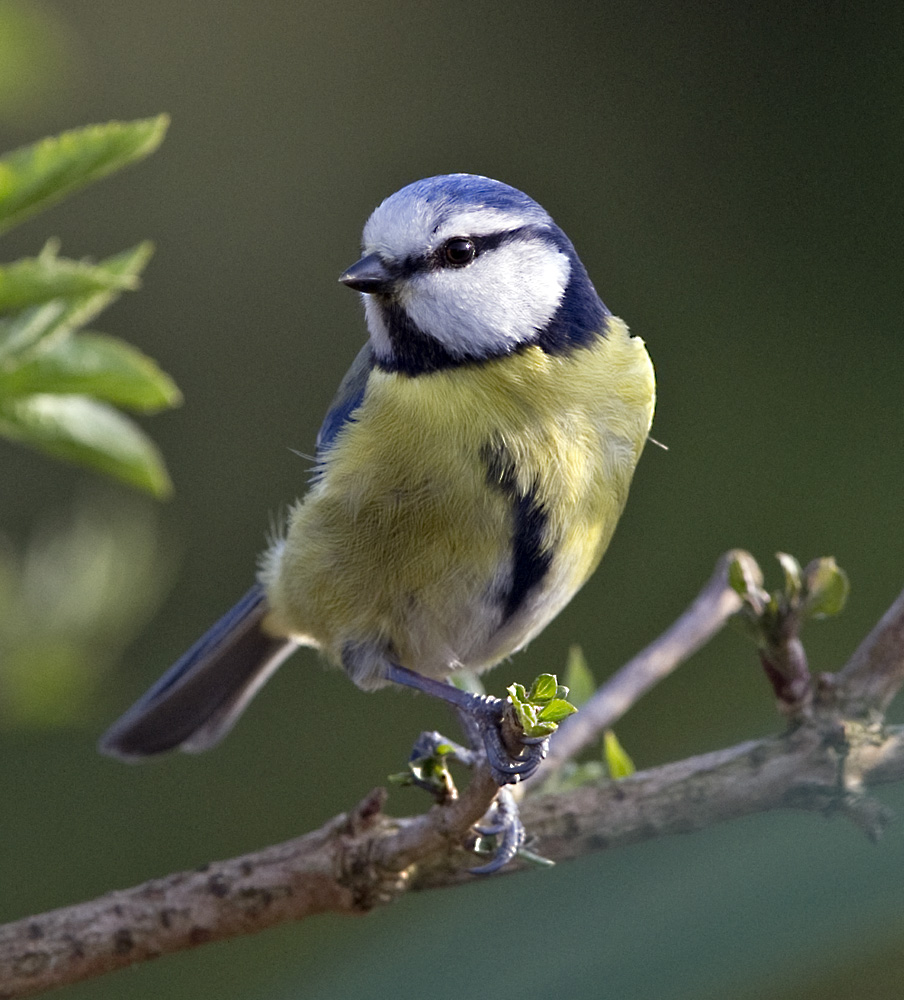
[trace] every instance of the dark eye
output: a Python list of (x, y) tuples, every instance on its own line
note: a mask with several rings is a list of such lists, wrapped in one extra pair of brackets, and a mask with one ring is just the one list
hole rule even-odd
[(477, 250), (472, 240), (465, 238), (454, 238), (447, 241), (442, 248), (443, 257), (446, 263), (455, 267), (462, 267), (472, 262), (476, 256)]

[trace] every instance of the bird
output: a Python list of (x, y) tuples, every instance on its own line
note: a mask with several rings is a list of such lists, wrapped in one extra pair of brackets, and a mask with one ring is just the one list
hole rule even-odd
[(473, 694), (449, 682), (462, 671), (480, 674), (522, 648), (560, 612), (595, 570), (611, 539), (651, 426), (655, 400), (655, 374), (643, 341), (605, 307), (568, 237), (539, 204), (519, 189), (483, 176), (457, 172), (414, 181), (387, 198), (375, 209), (364, 226), (361, 257), (338, 280), (361, 296), (369, 336), (344, 378), (320, 428), (308, 489), (262, 557), (254, 586), (100, 739), (100, 751), (131, 761), (176, 748), (193, 752), (208, 749), (223, 737), (270, 675), (299, 646), (315, 647), (365, 692), (396, 683), (448, 700), (476, 725), (498, 785), (512, 784), (533, 773), (546, 750), (528, 739), (515, 755), (500, 740), (503, 699)]

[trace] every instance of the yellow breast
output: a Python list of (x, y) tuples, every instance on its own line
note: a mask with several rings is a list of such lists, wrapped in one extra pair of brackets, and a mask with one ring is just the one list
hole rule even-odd
[[(349, 643), (381, 647), (398, 663), (432, 676), (445, 676), (462, 665), (481, 670), (519, 648), (556, 614), (593, 572), (611, 538), (652, 420), (654, 389), (653, 369), (641, 339), (631, 338), (621, 320), (610, 319), (608, 335), (589, 347), (556, 357), (534, 346), (510, 357), (414, 377), (374, 370), (363, 403), (327, 454), (318, 482), (292, 512), (285, 542), (275, 550), (265, 571), (272, 627), (316, 645), (338, 662)], [(513, 613), (506, 615), (504, 598), (515, 560), (512, 538), (527, 501), (529, 497), (540, 525), (546, 569)], [(507, 456), (503, 483), (489, 458), (492, 454)]]

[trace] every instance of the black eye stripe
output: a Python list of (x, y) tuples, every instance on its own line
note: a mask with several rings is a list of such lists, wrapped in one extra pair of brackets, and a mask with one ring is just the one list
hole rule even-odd
[[(512, 242), (539, 239), (558, 247), (554, 234), (545, 226), (533, 225), (527, 225), (513, 229), (485, 235), (474, 235), (460, 234), (452, 239), (468, 240), (474, 247), (476, 257)], [(445, 255), (445, 248), (451, 240), (447, 240), (429, 254), (413, 255), (404, 260), (399, 267), (399, 277), (406, 277), (422, 272), (431, 271), (449, 268), (450, 264)]]

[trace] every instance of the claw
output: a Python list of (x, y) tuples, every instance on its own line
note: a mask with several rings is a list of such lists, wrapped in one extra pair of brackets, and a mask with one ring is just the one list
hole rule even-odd
[(475, 706), (474, 717), (487, 754), (487, 759), (498, 785), (514, 784), (531, 776), (548, 753), (548, 737), (521, 737), (520, 741), (525, 749), (514, 758), (502, 739), (502, 726), (506, 703), (500, 699), (480, 698), (481, 704)]
[(510, 790), (504, 787), (500, 787), (497, 797), (487, 815), (490, 823), (474, 828), (483, 836), (493, 836), (497, 838), (496, 850), (492, 859), (488, 863), (470, 870), (474, 874), (490, 874), (499, 870), (512, 860), (525, 842), (525, 829), (520, 819), (518, 807)]

